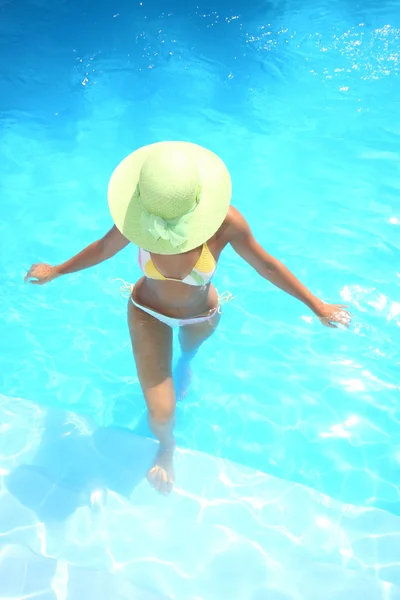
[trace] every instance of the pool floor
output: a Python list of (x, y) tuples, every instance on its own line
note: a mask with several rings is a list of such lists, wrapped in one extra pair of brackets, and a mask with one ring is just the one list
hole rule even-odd
[(147, 483), (145, 475), (155, 455), (156, 443), (122, 428), (94, 426), (89, 420), (70, 412), (44, 408), (26, 401), (1, 397), (0, 420), (2, 426), (0, 470), (1, 476), (0, 515), (0, 597), (35, 597), (45, 600), (133, 599), (220, 600), (225, 598), (260, 600), (400, 600), (400, 518), (385, 511), (343, 504), (302, 485), (286, 481), (228, 461), (195, 451), (178, 449), (176, 461), (177, 481), (173, 493), (167, 498), (160, 496)]

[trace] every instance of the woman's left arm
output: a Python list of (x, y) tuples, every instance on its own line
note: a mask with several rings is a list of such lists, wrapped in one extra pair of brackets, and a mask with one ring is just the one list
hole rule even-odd
[(277, 259), (267, 253), (255, 239), (247, 222), (239, 212), (234, 209), (229, 230), (229, 241), (234, 250), (263, 277), (268, 280), (276, 286), (299, 300), (309, 307), (319, 318), (324, 325), (334, 327), (338, 324), (349, 326), (351, 316), (342, 304), (327, 304), (312, 294), (293, 274), (290, 270)]

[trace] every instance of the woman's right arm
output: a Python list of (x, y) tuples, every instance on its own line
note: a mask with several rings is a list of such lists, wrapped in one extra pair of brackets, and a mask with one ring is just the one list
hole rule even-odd
[(114, 225), (111, 230), (102, 238), (94, 242), (70, 259), (62, 264), (57, 266), (53, 266), (46, 264), (33, 264), (25, 277), (25, 282), (29, 282), (37, 285), (42, 285), (62, 275), (79, 271), (88, 268), (105, 261), (113, 256), (129, 244), (129, 240), (124, 237)]

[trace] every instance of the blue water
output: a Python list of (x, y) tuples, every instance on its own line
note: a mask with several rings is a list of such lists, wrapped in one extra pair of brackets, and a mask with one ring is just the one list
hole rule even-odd
[(0, 3), (0, 235), (0, 393), (91, 416), (99, 426), (123, 426), (145, 436), (144, 405), (132, 359), (126, 321), (126, 304), (113, 277), (133, 281), (140, 276), (133, 247), (101, 266), (60, 280), (41, 288), (21, 284), (31, 262), (61, 262), (104, 233), (111, 225), (106, 199), (107, 180), (116, 164), (135, 147), (163, 139), (181, 139), (203, 144), (221, 155), (233, 173), (234, 203), (247, 217), (258, 240), (326, 301), (345, 301), (354, 313), (351, 331), (324, 329), (303, 306), (270, 286), (229, 249), (221, 259), (216, 280), (217, 289), (231, 291), (236, 299), (226, 307), (221, 326), (196, 359), (193, 391), (178, 408), (176, 432), (179, 446), (228, 459), (289, 481), (299, 482), (346, 503), (382, 508), (400, 516), (399, 478), (400, 474), (399, 344), (400, 306), (399, 292), (400, 92), (400, 12), (397, 2), (301, 1), (254, 2), (213, 0), (198, 7), (196, 2), (117, 2), (24, 0)]

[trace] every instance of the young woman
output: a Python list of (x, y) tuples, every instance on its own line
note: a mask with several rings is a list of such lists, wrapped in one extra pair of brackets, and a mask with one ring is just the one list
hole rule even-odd
[[(328, 304), (317, 298), (280, 262), (265, 251), (254, 238), (248, 224), (240, 212), (231, 206), (231, 180), (228, 170), (220, 158), (205, 148), (185, 142), (163, 142), (143, 147), (126, 157), (113, 173), (108, 190), (109, 207), (115, 224), (110, 231), (62, 265), (34, 264), (24, 279), (39, 286), (63, 275), (86, 269), (112, 257), (131, 242), (139, 246), (139, 263), (144, 275), (132, 288), (128, 306), (128, 320), (138, 375), (147, 405), (150, 428), (159, 442), (159, 450), (154, 465), (148, 474), (148, 481), (161, 493), (168, 494), (173, 486), (174, 418), (176, 397), (182, 397), (187, 391), (190, 381), (190, 363), (202, 343), (211, 336), (220, 319), (219, 298), (211, 282), (221, 252), (228, 244), (263, 277), (302, 302), (327, 326), (348, 325), (351, 317), (342, 305)], [(172, 373), (172, 330), (178, 326), (182, 354), (174, 374), (175, 388)]]

